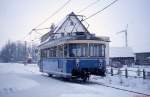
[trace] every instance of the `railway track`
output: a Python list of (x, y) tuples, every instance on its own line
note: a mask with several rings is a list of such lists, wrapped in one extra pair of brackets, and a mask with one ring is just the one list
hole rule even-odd
[(75, 83), (83, 85), (93, 85), (93, 84), (97, 85), (101, 85), (102, 86), (111, 88), (116, 89), (122, 91), (130, 92), (133, 93), (141, 95), (144, 97), (150, 97), (150, 94), (148, 94), (136, 91), (125, 89), (117, 87), (104, 84), (98, 82), (92, 81), (83, 82), (82, 80), (67, 80), (57, 77), (50, 77), (52, 78), (63, 81), (69, 83), (67, 82), (71, 83)]
[(139, 94), (145, 97), (148, 96), (146, 97), (150, 97), (150, 94), (148, 94), (136, 91), (130, 90), (125, 89), (117, 87), (104, 84), (92, 81), (89, 81), (88, 84), (92, 84), (101, 85), (102, 86), (111, 88), (116, 89), (122, 91), (124, 91), (134, 93)]

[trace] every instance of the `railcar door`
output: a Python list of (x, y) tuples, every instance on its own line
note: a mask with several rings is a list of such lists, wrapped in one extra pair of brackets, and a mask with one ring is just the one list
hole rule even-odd
[(63, 72), (63, 63), (64, 49), (64, 45), (60, 45), (57, 47), (57, 51), (58, 63), (58, 72)]
[(63, 59), (59, 59), (58, 62), (58, 70), (59, 72), (63, 72)]

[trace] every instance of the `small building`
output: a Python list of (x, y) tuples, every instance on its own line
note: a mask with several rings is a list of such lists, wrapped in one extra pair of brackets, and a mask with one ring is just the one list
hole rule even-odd
[(135, 53), (136, 57), (136, 65), (150, 65), (150, 52), (143, 52), (139, 53)]
[(122, 67), (124, 65), (130, 66), (134, 64), (135, 56), (133, 51), (132, 48), (128, 47), (110, 47), (110, 56), (109, 54), (110, 58), (110, 65), (114, 67)]

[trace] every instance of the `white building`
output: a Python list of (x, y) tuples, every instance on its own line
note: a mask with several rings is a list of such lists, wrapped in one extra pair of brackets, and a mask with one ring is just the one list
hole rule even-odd
[(110, 51), (109, 55), (110, 59), (110, 65), (117, 67), (120, 67), (124, 65), (128, 65), (129, 66), (133, 64), (135, 59), (135, 56), (133, 51), (132, 48), (128, 47), (110, 47)]

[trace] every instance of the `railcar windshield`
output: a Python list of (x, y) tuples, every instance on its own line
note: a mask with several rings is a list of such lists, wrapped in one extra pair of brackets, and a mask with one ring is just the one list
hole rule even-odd
[(89, 44), (89, 56), (94, 57), (101, 57), (105, 56), (105, 48), (104, 44), (97, 44), (91, 43), (93, 44)]
[(95, 57), (101, 57), (105, 56), (105, 48), (104, 44), (98, 44), (92, 43), (88, 45), (89, 44), (83, 44), (79, 43), (81, 44), (69, 44), (69, 57), (88, 57), (86, 56)]
[(88, 45), (86, 44), (69, 44), (69, 56), (72, 57), (84, 57), (88, 56)]

